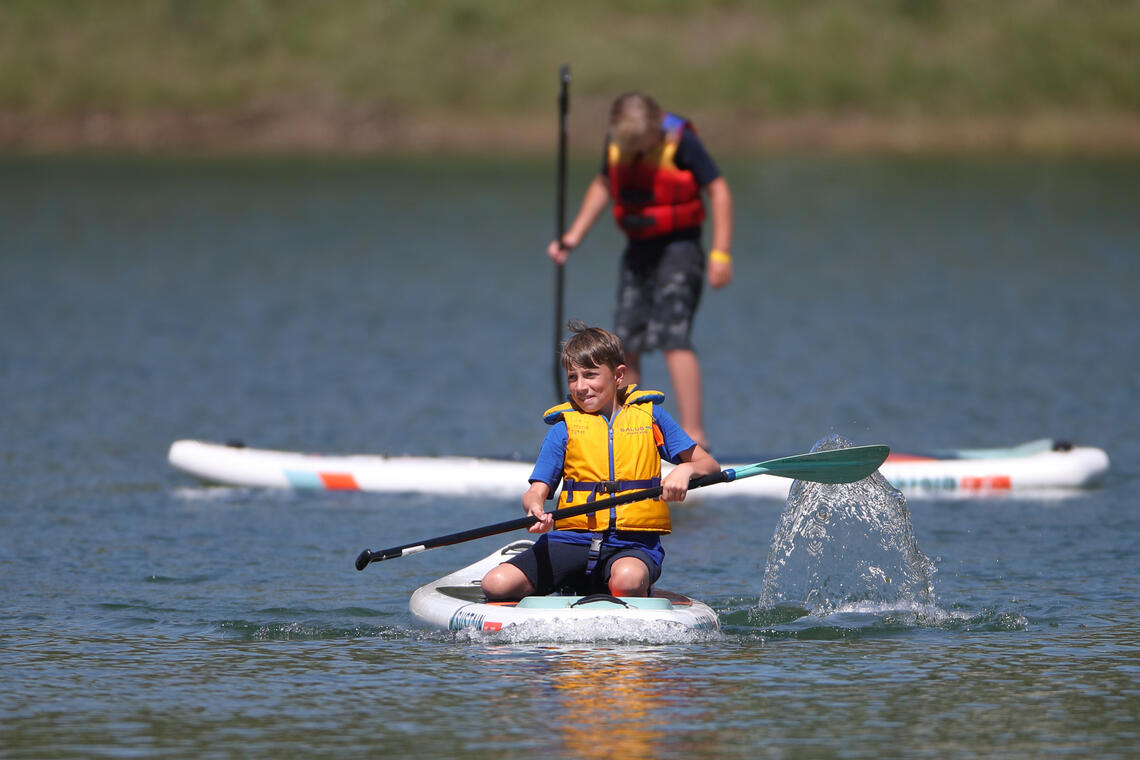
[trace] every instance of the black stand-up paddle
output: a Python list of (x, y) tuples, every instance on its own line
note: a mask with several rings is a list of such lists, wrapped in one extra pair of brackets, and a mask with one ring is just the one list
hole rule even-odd
[[(565, 189), (566, 185), (567, 121), (569, 106), (569, 92), (570, 72), (569, 65), (563, 65), (560, 70), (560, 86), (558, 102), (559, 112), (559, 133), (557, 167), (556, 210), (556, 239), (560, 246), (565, 229)], [(563, 311), (564, 275), (564, 264), (555, 264), (555, 305), (553, 363), (553, 378), (555, 390), (555, 399), (559, 401), (563, 400), (563, 373), (560, 363)]]
[[(690, 489), (736, 480), (763, 474), (820, 483), (846, 483), (858, 481), (874, 473), (885, 460), (890, 451), (886, 445), (868, 445), (796, 455), (724, 470), (694, 479), (689, 484)], [(356, 570), (362, 570), (371, 562), (394, 559), (438, 547), (451, 545), (530, 527), (538, 521), (533, 515), (378, 551), (365, 550), (355, 559)], [(662, 492), (662, 487), (659, 486), (572, 507), (557, 509), (549, 513), (555, 521), (593, 512), (613, 506), (656, 497)]]

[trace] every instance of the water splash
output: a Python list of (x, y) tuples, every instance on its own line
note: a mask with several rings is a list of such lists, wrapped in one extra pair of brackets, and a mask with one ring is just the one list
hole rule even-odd
[[(790, 492), (786, 507), (771, 543), (759, 603), (761, 611), (782, 608), (801, 608), (818, 617), (848, 612), (864, 613), (868, 610), (936, 610), (932, 579), (936, 566), (919, 550), (903, 495), (877, 473), (856, 483), (833, 485), (795, 481)], [(848, 447), (852, 444), (835, 434), (816, 443), (813, 452)]]

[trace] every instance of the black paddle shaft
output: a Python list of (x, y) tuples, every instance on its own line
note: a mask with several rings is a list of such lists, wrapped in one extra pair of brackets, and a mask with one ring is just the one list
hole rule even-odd
[[(530, 527), (539, 520), (533, 515), (515, 519), (378, 551), (364, 550), (355, 561), (356, 570), (363, 570), (369, 563), (397, 558), (424, 550), (446, 546)], [(555, 521), (593, 512), (614, 506), (657, 497), (662, 493), (662, 486), (655, 487), (578, 505), (554, 510), (550, 514)], [(727, 471), (721, 471), (690, 480), (689, 489), (697, 488), (727, 481), (731, 477)]]
[[(563, 65), (560, 70), (559, 111), (559, 135), (557, 161), (556, 207), (556, 239), (561, 247), (565, 226), (565, 205), (567, 149), (570, 69), (568, 65)], [(553, 354), (553, 378), (556, 400), (562, 400), (563, 374), (560, 361), (564, 292), (564, 264), (556, 264), (555, 301)]]

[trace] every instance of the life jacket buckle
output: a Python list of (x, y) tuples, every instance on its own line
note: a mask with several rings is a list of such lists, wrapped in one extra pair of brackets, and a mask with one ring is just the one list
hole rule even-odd
[(606, 533), (593, 533), (591, 536), (591, 542), (587, 557), (587, 564), (585, 570), (586, 579), (590, 579), (599, 560), (600, 556), (600, 552), (606, 536)]

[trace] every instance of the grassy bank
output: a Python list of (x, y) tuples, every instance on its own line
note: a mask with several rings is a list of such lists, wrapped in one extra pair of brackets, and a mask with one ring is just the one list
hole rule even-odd
[(572, 65), (572, 140), (584, 147), (596, 147), (608, 100), (623, 89), (642, 88), (698, 120), (703, 131), (729, 149), (915, 149), (1140, 150), (1140, 2), (1133, 0), (1006, 0), (996, 3), (979, 0), (758, 0), (612, 0), (546, 1), (341, 0), (334, 2), (276, 0), (6, 0), (0, 3), (0, 149), (38, 151), (78, 149), (256, 151), (549, 150), (559, 65)]

